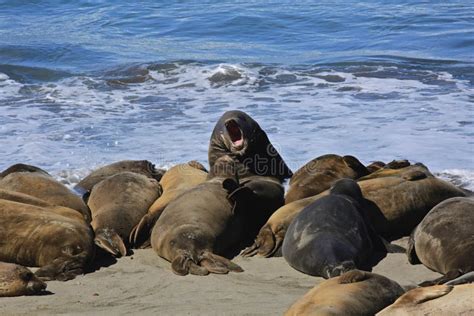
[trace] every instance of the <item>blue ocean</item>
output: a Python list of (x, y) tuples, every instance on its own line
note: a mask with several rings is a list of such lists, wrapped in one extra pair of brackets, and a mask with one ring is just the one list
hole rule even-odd
[(96, 167), (123, 159), (149, 159), (162, 168), (193, 159), (207, 163), (207, 150), (211, 132), (216, 121), (226, 110), (241, 109), (257, 120), (294, 171), (311, 159), (329, 153), (354, 155), (366, 164), (376, 160), (406, 159), (426, 164), (433, 172), (463, 187), (474, 189), (474, 2), (465, 0), (441, 1), (286, 1), (122, 1), (46, 1), (0, 0), (0, 171), (17, 162), (33, 164), (47, 170), (67, 184), (73, 184)]

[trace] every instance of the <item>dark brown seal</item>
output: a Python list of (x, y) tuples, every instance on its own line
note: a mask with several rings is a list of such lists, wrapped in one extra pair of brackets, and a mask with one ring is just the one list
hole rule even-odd
[(223, 114), (216, 124), (211, 136), (208, 156), (211, 169), (218, 158), (227, 155), (236, 161), (241, 163), (253, 174), (259, 176), (271, 176), (277, 178), (280, 182), (292, 176), (292, 173), (276, 149), (271, 143), (266, 134), (261, 128), (258, 123), (247, 114), (241, 111), (228, 111)]
[(158, 219), (168, 204), (178, 196), (188, 190), (205, 181), (208, 175), (204, 167), (199, 163), (195, 161), (191, 161), (184, 164), (179, 164), (170, 168), (163, 176), (160, 181), (162, 192), (161, 196), (151, 205), (147, 212), (139, 222), (132, 230), (130, 234), (130, 243), (136, 246), (140, 245), (149, 238), (151, 230)]
[(429, 285), (439, 283), (443, 283), (458, 276), (469, 272), (474, 271), (474, 201), (472, 198), (456, 197), (444, 201), (435, 206), (423, 219), (413, 232), (409, 242), (408, 253), (409, 261), (413, 264), (421, 262), (430, 269), (445, 275), (441, 278), (430, 282), (426, 282), (422, 285)]
[(88, 204), (91, 210), (92, 216), (92, 220), (91, 224), (95, 233), (95, 241), (97, 245), (115, 256), (125, 256), (127, 252), (127, 248), (123, 240), (127, 241), (133, 227), (137, 225), (140, 220), (145, 214), (154, 201), (159, 197), (160, 191), (159, 183), (154, 179), (149, 178), (141, 174), (130, 172), (122, 172), (107, 178), (94, 186), (88, 200)]
[(285, 197), (285, 204), (301, 199), (318, 194), (328, 189), (336, 180), (344, 178), (356, 179), (369, 174), (368, 170), (357, 158), (348, 155), (342, 156), (332, 154), (328, 154), (315, 158), (296, 171), (290, 180), (290, 184), (289, 189)]
[(15, 263), (26, 266), (42, 267), (35, 274), (42, 279), (49, 280), (53, 279), (62, 280), (73, 279), (77, 274), (82, 274), (94, 255), (93, 232), (90, 225), (86, 223), (82, 217), (78, 218), (77, 211), (71, 210), (68, 215), (64, 207), (59, 215), (52, 209), (0, 199), (0, 216), (2, 223), (0, 230), (0, 255), (0, 261)]
[(79, 192), (83, 193), (91, 191), (93, 186), (105, 179), (115, 174), (127, 171), (137, 173), (158, 180), (159, 182), (165, 171), (166, 170), (160, 169), (156, 169), (154, 164), (149, 161), (145, 160), (124, 160), (107, 165), (99, 168), (95, 170), (77, 184), (74, 189)]
[(303, 315), (334, 316), (339, 315), (355, 316), (356, 315), (373, 315), (387, 306), (391, 304), (404, 293), (403, 289), (395, 282), (383, 276), (377, 274), (356, 270), (352, 270), (338, 277), (332, 278), (316, 286), (290, 307), (284, 316)]
[(7, 297), (29, 295), (39, 294), (46, 289), (46, 283), (45, 283), (39, 279), (27, 268), (16, 264), (0, 262), (0, 297)]
[(303, 209), (290, 224), (284, 239), (282, 247), (282, 253), (285, 259), (293, 268), (306, 274), (328, 278), (334, 277), (350, 270), (357, 269), (369, 270), (386, 255), (386, 250), (382, 242), (372, 227), (366, 216), (364, 208), (364, 201), (361, 190), (356, 182), (350, 179), (341, 179), (336, 181), (329, 191), (329, 195), (320, 198)]
[(80, 212), (88, 222), (90, 219), (90, 212), (87, 206), (81, 198), (70, 190), (64, 185), (52, 177), (46, 172), (36, 167), (30, 166), (31, 170), (26, 172), (24, 168), (16, 169), (11, 167), (9, 168), (10, 170), (15, 169), (15, 172), (10, 172), (4, 177), (0, 181), (0, 189), (19, 192), (41, 199), (51, 204), (70, 208)]

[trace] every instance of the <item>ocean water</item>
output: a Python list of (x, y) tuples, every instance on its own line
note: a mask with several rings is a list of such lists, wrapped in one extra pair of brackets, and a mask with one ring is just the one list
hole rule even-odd
[(267, 132), (271, 140), (294, 171), (309, 160), (327, 153), (352, 154), (365, 163), (377, 160), (408, 159), (413, 162), (423, 162), (434, 172), (466, 188), (474, 188), (474, 1), (122, 1), (0, 1), (0, 170), (19, 162), (40, 166), (68, 184), (73, 184), (97, 166), (124, 159), (148, 159), (163, 167), (194, 159), (206, 163), (209, 138), (215, 122), (225, 110), (240, 109), (254, 117)]

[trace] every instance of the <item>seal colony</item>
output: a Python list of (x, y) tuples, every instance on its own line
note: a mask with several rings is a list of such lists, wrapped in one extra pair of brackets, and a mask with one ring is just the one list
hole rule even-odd
[[(449, 300), (457, 300), (452, 295), (468, 296), (473, 294), (472, 286), (462, 285), (473, 281), (474, 231), (472, 193), (435, 177), (426, 166), (402, 160), (387, 163), (376, 161), (366, 166), (354, 156), (329, 154), (313, 159), (293, 174), (266, 134), (255, 120), (242, 111), (228, 111), (217, 121), (209, 142), (209, 169), (195, 161), (177, 165), (167, 170), (156, 169), (149, 161), (119, 161), (95, 170), (70, 190), (39, 167), (16, 163), (0, 173), (0, 296), (27, 295), (43, 292), (48, 280), (69, 280), (80, 274), (91, 273), (103, 264), (100, 258), (128, 256), (133, 248), (151, 247), (156, 254), (169, 262), (169, 269), (178, 275), (202, 275), (244, 272), (245, 266), (234, 262), (236, 255), (272, 257), (282, 253), (290, 266), (305, 274), (324, 277), (328, 280), (317, 286), (290, 308), (287, 315), (316, 313), (320, 315), (376, 313), (393, 303), (392, 311), (419, 304), (427, 297), (432, 298), (445, 295), (454, 286)], [(432, 290), (419, 288), (407, 292), (395, 282), (381, 275), (370, 273), (372, 267), (388, 253), (404, 250), (389, 243), (393, 239), (411, 235), (406, 260), (444, 274), (441, 278), (426, 281), (420, 284), (439, 286), (447, 281), (454, 282)], [(289, 188), (286, 194), (283, 185), (289, 178)], [(38, 268), (34, 274), (22, 266)]]

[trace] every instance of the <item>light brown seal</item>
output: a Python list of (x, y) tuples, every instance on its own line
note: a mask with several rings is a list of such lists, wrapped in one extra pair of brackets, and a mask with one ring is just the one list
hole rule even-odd
[(160, 189), (158, 181), (147, 177), (141, 174), (130, 172), (122, 172), (107, 178), (94, 186), (88, 200), (88, 204), (91, 210), (92, 216), (92, 220), (91, 224), (95, 233), (95, 243), (99, 246), (113, 255), (118, 257), (127, 255), (127, 248), (123, 240), (127, 241), (132, 229), (146, 213), (149, 208), (152, 204), (160, 195)]
[(163, 176), (160, 181), (162, 192), (161, 196), (151, 205), (147, 212), (139, 222), (132, 230), (130, 234), (130, 244), (137, 246), (141, 244), (149, 238), (151, 230), (158, 219), (168, 204), (178, 196), (188, 190), (205, 181), (208, 175), (204, 167), (199, 163), (195, 161), (191, 161), (184, 164), (179, 164), (170, 168)]
[(77, 218), (77, 211), (70, 210), (69, 216), (64, 208), (59, 215), (51, 209), (5, 200), (0, 200), (0, 216), (2, 223), (0, 231), (0, 261), (15, 263), (26, 266), (42, 267), (35, 274), (42, 279), (49, 280), (53, 279), (62, 280), (73, 279), (77, 274), (82, 274), (94, 255), (93, 231), (83, 218)]
[[(408, 236), (413, 229), (419, 223), (429, 210), (440, 202), (448, 198), (467, 195), (463, 190), (447, 182), (433, 176), (424, 165), (419, 164), (397, 169), (382, 169), (377, 177), (358, 181), (369, 210), (368, 216), (375, 230), (383, 237), (390, 240), (403, 236)], [(329, 191), (324, 191), (318, 195), (295, 201), (283, 206), (274, 213), (260, 231), (253, 245), (242, 252), (243, 256), (252, 256), (257, 254), (267, 257), (274, 255), (282, 242), (290, 223), (302, 209), (321, 197), (327, 195)]]
[(430, 282), (423, 283), (423, 285), (431, 285), (439, 283), (443, 283), (458, 276), (469, 272), (474, 271), (474, 202), (473, 198), (459, 197), (448, 199), (438, 204), (432, 209), (428, 213), (414, 230), (411, 236), (407, 253), (411, 264), (421, 263), (430, 269), (445, 275), (441, 278)]
[(14, 172), (10, 172), (0, 180), (0, 189), (14, 191), (26, 194), (43, 200), (51, 204), (70, 208), (80, 212), (88, 222), (91, 219), (89, 209), (82, 199), (77, 195), (75, 194), (64, 185), (52, 177), (45, 171), (33, 166), (28, 166), (32, 168), (32, 171), (24, 171), (25, 168), (17, 169), (12, 166), (10, 170), (15, 169)]
[(393, 304), (380, 311), (377, 315), (383, 316), (420, 315), (444, 315), (448, 316), (467, 315), (474, 315), (474, 284), (464, 284), (455, 286), (441, 285), (436, 285), (428, 287), (416, 288), (409, 291), (396, 300)]
[[(151, 239), (151, 244), (154, 250), (158, 255), (171, 262), (172, 271), (179, 275), (185, 275), (189, 273), (199, 275), (205, 275), (211, 273), (227, 273), (232, 270), (236, 272), (243, 271), (240, 267), (223, 256), (233, 248), (239, 244), (244, 237), (245, 224), (241, 217), (246, 203), (246, 198), (249, 189), (238, 185), (234, 178), (224, 174), (215, 174), (213, 178), (185, 192), (169, 203), (152, 230)], [(233, 174), (233, 167), (220, 169)], [(226, 160), (222, 163), (231, 163)]]
[(328, 189), (336, 180), (344, 178), (357, 179), (370, 173), (367, 169), (357, 158), (349, 155), (343, 156), (332, 154), (328, 154), (315, 158), (296, 171), (290, 180), (289, 185), (289, 189), (285, 197), (285, 204), (301, 199), (318, 194)]
[(362, 315), (373, 315), (387, 306), (393, 303), (398, 297), (404, 293), (403, 289), (395, 282), (383, 276), (377, 274), (356, 270), (352, 270), (338, 277), (335, 277), (325, 281), (312, 289), (290, 307), (284, 316), (303, 315), (328, 316), (345, 315), (349, 316)]
[(27, 268), (16, 264), (0, 262), (0, 297), (9, 297), (18, 296), (39, 294), (46, 289), (47, 284), (39, 279)]
[(76, 185), (74, 189), (79, 192), (83, 193), (91, 191), (93, 186), (105, 179), (115, 174), (127, 171), (137, 173), (158, 180), (159, 182), (165, 171), (166, 170), (160, 169), (156, 169), (154, 164), (149, 161), (145, 160), (125, 160), (117, 162), (99, 168), (95, 170), (83, 179)]

